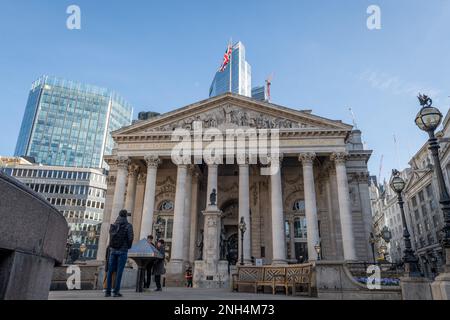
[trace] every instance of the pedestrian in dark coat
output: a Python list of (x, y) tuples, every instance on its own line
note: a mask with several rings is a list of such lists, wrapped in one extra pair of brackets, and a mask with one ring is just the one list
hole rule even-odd
[(132, 225), (127, 221), (128, 212), (125, 210), (121, 210), (115, 224), (110, 226), (110, 249), (107, 282), (107, 286), (105, 294), (106, 297), (111, 297), (113, 272), (116, 272), (116, 276), (114, 288), (114, 297), (121, 297), (120, 289), (123, 272), (127, 261), (128, 251), (132, 245), (134, 235)]
[(165, 259), (165, 255), (164, 240), (161, 239), (157, 241), (156, 248), (162, 255), (164, 257), (161, 259), (156, 260), (153, 265), (153, 273), (155, 277), (155, 282), (157, 287), (155, 291), (162, 291), (161, 280), (161, 275), (165, 274), (166, 270), (164, 265)]

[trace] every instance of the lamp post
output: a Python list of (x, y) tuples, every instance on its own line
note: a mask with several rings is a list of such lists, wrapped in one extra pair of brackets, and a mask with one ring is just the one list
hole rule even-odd
[(321, 260), (321, 254), (320, 256), (321, 251), (321, 247), (320, 243), (317, 243), (314, 247), (315, 250), (317, 254), (317, 259), (318, 261)]
[(376, 264), (375, 249), (376, 238), (374, 236), (372, 232), (371, 231), (369, 241), (371, 246), (373, 259), (373, 263)]
[(85, 250), (86, 252), (87, 247), (83, 242), (80, 246), (79, 250), (80, 250), (81, 255), (83, 258), (84, 261), (85, 259), (84, 255), (83, 257)]
[(156, 223), (155, 222), (154, 226), (156, 237), (156, 242), (159, 241), (160, 238), (163, 231), (163, 225), (161, 217), (158, 217)]
[(241, 217), (240, 223), (239, 224), (239, 228), (241, 232), (241, 259), (240, 265), (244, 265), (244, 247), (243, 249), (244, 243), (244, 235), (246, 231), (246, 224), (244, 218), (245, 217)]
[(405, 267), (405, 274), (409, 277), (421, 277), (420, 271), (418, 265), (418, 260), (415, 256), (411, 244), (410, 235), (407, 224), (404, 209), (404, 202), (402, 196), (402, 192), (404, 189), (406, 184), (400, 175), (399, 171), (394, 169), (392, 172), (392, 176), (390, 182), (390, 186), (394, 192), (396, 192), (401, 214), (402, 223), (403, 227), (403, 232), (404, 244), (405, 246), (403, 259)]
[(446, 260), (445, 272), (450, 274), (450, 197), (445, 182), (441, 166), (439, 155), (439, 151), (440, 147), (437, 139), (435, 135), (435, 131), (442, 121), (443, 115), (438, 109), (432, 106), (432, 99), (425, 95), (419, 94), (418, 98), (422, 108), (417, 115), (415, 121), (416, 125), (422, 130), (428, 133), (429, 137), (428, 143), (432, 156), (434, 164), (434, 170), (438, 183), (441, 209), (444, 217), (444, 226), (442, 230), (443, 235), (442, 242), (443, 252), (445, 252)]

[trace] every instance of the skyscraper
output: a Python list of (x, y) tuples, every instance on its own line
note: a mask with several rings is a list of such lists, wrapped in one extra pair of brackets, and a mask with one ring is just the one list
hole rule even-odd
[(33, 157), (35, 161), (46, 165), (100, 168), (106, 166), (102, 159), (104, 154), (109, 154), (113, 146), (113, 139), (109, 133), (131, 123), (133, 109), (126, 101), (115, 93), (107, 89), (52, 77), (44, 76), (33, 82), (29, 95), (15, 151), (15, 156), (26, 156)]
[(267, 93), (266, 86), (259, 86), (252, 88), (251, 94), (252, 98), (261, 101), (268, 101), (268, 97)]
[(209, 97), (213, 97), (230, 91), (230, 64), (231, 66), (231, 92), (246, 96), (251, 97), (251, 67), (245, 58), (245, 48), (242, 42), (238, 42), (233, 47), (231, 62), (225, 69), (223, 72), (217, 71), (209, 90)]

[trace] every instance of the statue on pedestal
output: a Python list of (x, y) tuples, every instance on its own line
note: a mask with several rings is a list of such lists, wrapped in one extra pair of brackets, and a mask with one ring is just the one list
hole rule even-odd
[(213, 189), (211, 194), (210, 195), (210, 205), (212, 206), (216, 206), (217, 196), (217, 194), (216, 189)]

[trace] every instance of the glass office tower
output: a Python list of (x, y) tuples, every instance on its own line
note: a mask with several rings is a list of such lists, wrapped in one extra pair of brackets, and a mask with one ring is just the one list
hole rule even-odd
[(257, 100), (264, 101), (268, 101), (266, 86), (260, 86), (252, 88), (252, 98)]
[(43, 76), (32, 84), (21, 127), (15, 151), (15, 156), (26, 156), (33, 157), (37, 163), (48, 165), (93, 168), (108, 167), (103, 161), (103, 155), (112, 153), (113, 141), (110, 132), (131, 124), (133, 110), (130, 104), (115, 93), (107, 89), (71, 81)]
[[(246, 96), (251, 97), (251, 66), (245, 59), (245, 47), (240, 41), (233, 46), (231, 66), (231, 80), (232, 92), (235, 93)], [(213, 97), (230, 91), (230, 65), (229, 63), (225, 70), (222, 72), (217, 71), (210, 87), (209, 97)]]

